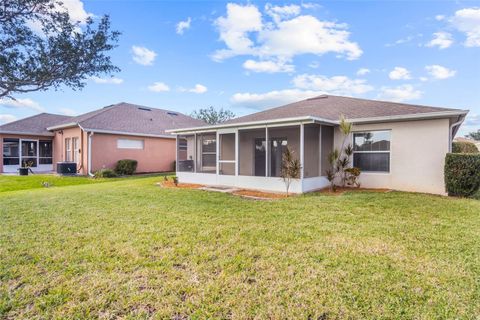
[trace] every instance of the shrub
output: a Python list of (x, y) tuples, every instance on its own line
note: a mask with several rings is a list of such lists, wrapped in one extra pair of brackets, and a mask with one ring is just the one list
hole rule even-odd
[(138, 164), (137, 160), (123, 159), (125, 160), (119, 160), (115, 168), (115, 172), (119, 175), (133, 175), (135, 172)]
[(445, 172), (445, 183), (448, 194), (454, 196), (458, 196), (469, 197), (476, 193), (480, 187), (480, 154), (460, 154), (450, 153), (446, 155), (444, 174)]
[(461, 141), (462, 142), (458, 141), (459, 142), (453, 142), (452, 145), (452, 152), (455, 153), (479, 153), (479, 151), (475, 144), (471, 142)]
[(94, 178), (112, 178), (117, 177), (117, 174), (111, 169), (103, 169), (96, 171), (94, 174)]

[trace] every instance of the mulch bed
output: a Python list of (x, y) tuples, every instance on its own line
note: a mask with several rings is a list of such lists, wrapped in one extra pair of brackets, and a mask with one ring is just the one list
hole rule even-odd
[(175, 185), (173, 181), (169, 180), (167, 181), (163, 181), (156, 184), (160, 186), (160, 187), (167, 188), (189, 189), (198, 189), (202, 187), (203, 187), (203, 185), (197, 184), (179, 183), (177, 184), (179, 185)]
[(347, 192), (373, 192), (384, 193), (392, 191), (389, 189), (382, 189), (366, 188), (362, 188), (342, 187), (337, 187), (335, 192), (331, 192), (330, 188), (325, 188), (316, 192), (327, 195), (335, 196), (339, 196), (344, 194)]

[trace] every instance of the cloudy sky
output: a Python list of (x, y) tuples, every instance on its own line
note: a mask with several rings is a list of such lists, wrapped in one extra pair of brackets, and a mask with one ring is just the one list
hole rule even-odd
[(122, 101), (175, 110), (187, 114), (198, 108), (210, 106), (229, 108), (238, 116), (324, 93), (466, 109), (472, 110), (461, 134), (480, 128), (480, 2), (455, 1), (397, 1), (254, 2), (203, 2), (110, 0), (98, 1), (64, 0), (72, 16), (80, 20), (92, 15), (110, 14), (113, 28), (122, 32), (119, 45), (112, 53), (114, 63), (122, 70), (111, 77), (89, 79), (86, 87), (81, 91), (69, 90), (40, 92), (17, 96), (17, 101), (0, 101), (0, 124), (40, 112), (47, 112), (74, 115)]

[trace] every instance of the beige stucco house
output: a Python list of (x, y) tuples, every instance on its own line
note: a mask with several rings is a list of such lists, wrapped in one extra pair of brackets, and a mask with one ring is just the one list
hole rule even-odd
[(328, 156), (335, 148), (339, 149), (344, 138), (338, 126), (341, 115), (353, 124), (353, 133), (345, 139), (355, 148), (351, 163), (362, 170), (360, 178), (361, 186), (371, 188), (382, 188), (438, 194), (445, 194), (443, 173), (445, 155), (451, 150), (451, 142), (468, 111), (455, 109), (432, 107), (328, 95), (317, 97), (237, 118), (219, 125), (184, 128), (168, 131), (177, 135), (177, 175), (180, 182), (227, 186), (272, 191), (285, 191), (285, 185), (280, 176), (282, 154), (288, 145), (300, 161), (302, 167), (300, 179), (296, 179), (290, 187), (291, 191), (299, 193), (325, 188), (329, 185), (324, 173), (329, 167)]
[(120, 103), (102, 108), (76, 117), (70, 117), (44, 113), (0, 126), (0, 150), (3, 150), (0, 166), (0, 173), (14, 173), (23, 165), (28, 162), (35, 173), (56, 171), (55, 164), (59, 162), (73, 162), (77, 164), (77, 173), (85, 175), (93, 173), (101, 168), (114, 168), (118, 160), (125, 159), (133, 159), (138, 161), (137, 172), (141, 173), (152, 172), (171, 171), (175, 160), (175, 137), (165, 131), (169, 129), (194, 125), (201, 126), (203, 122), (177, 112), (125, 103)]

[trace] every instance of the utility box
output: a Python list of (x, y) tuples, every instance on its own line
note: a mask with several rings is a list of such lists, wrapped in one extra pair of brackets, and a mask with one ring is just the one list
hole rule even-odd
[(58, 162), (57, 165), (57, 173), (63, 175), (75, 175), (77, 172), (77, 164), (74, 162)]

